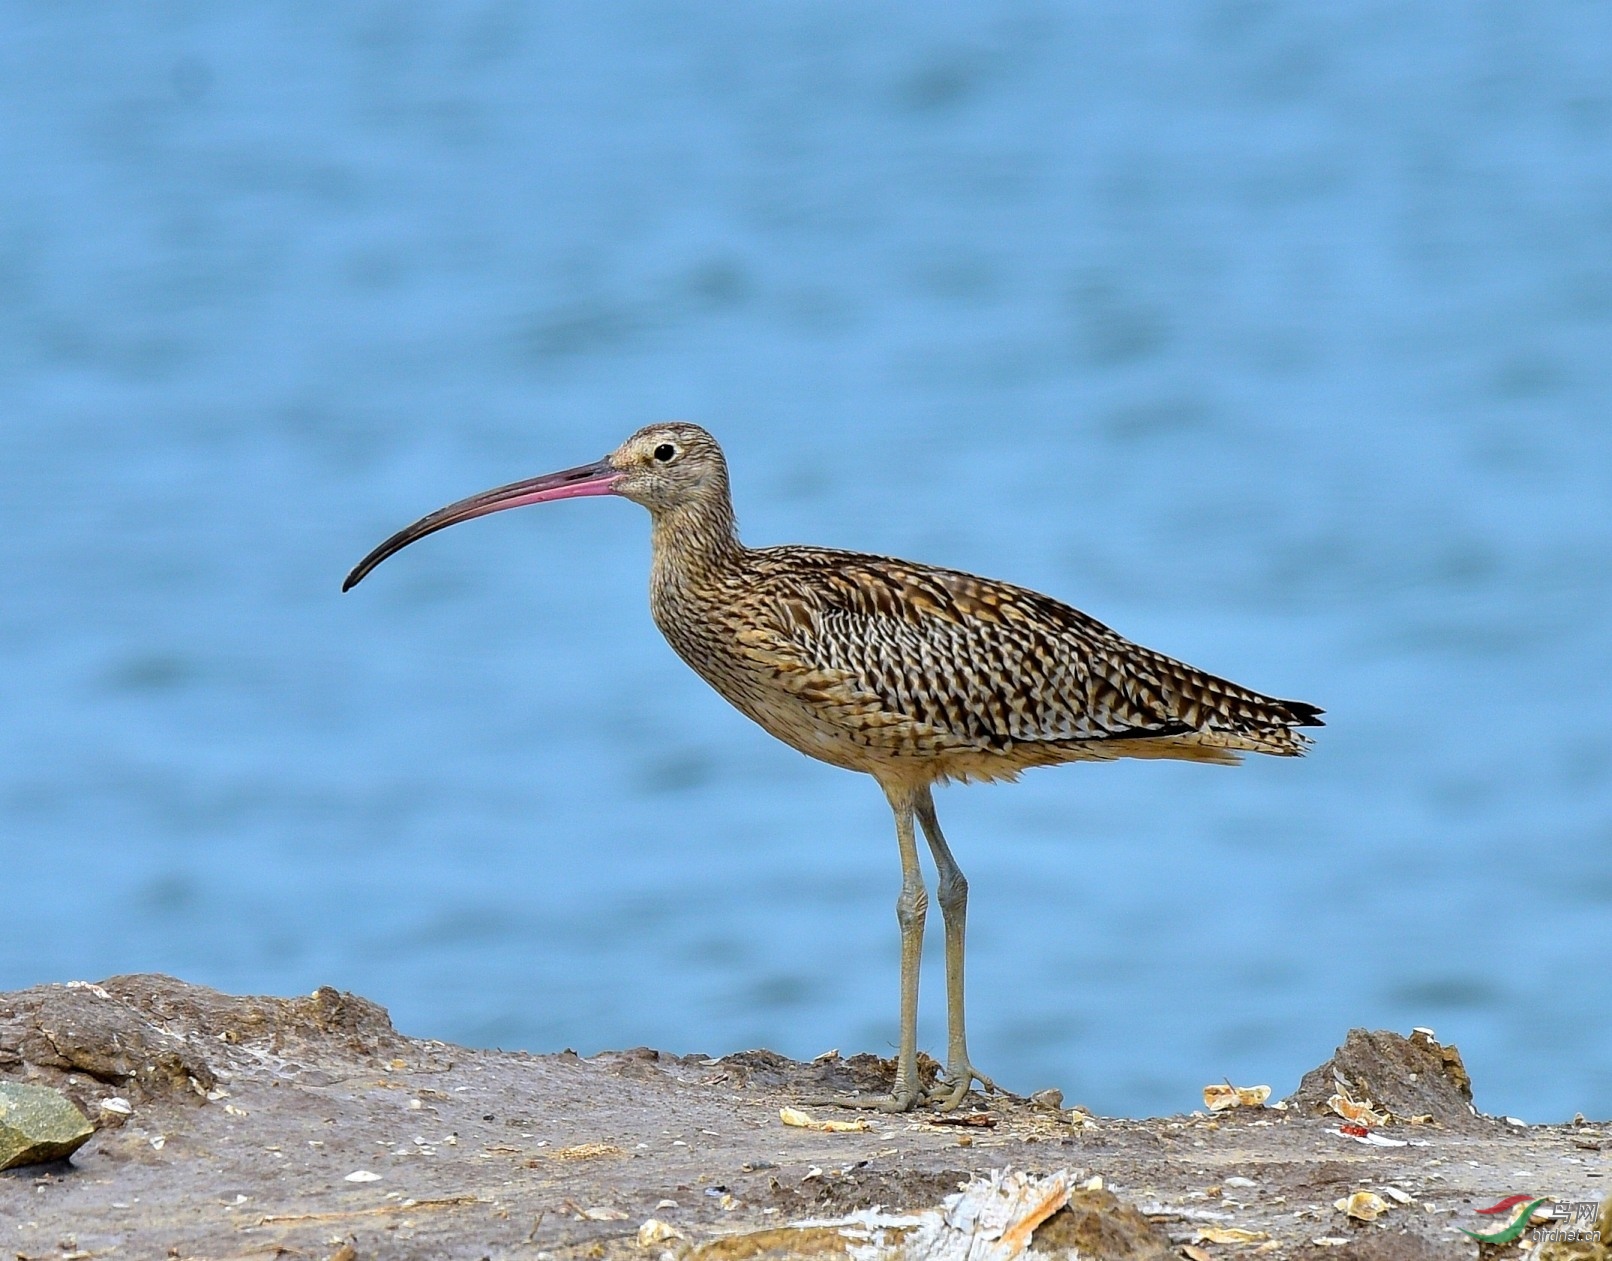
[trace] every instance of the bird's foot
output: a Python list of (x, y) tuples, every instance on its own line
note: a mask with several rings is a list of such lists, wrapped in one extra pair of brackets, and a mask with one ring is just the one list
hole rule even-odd
[(957, 1110), (977, 1082), (984, 1092), (1012, 1099), (1017, 1097), (1003, 1090), (965, 1059), (960, 1066), (949, 1066), (931, 1086), (913, 1086), (898, 1082), (889, 1095), (830, 1096), (805, 1101), (808, 1106), (838, 1107), (887, 1113), (906, 1113), (928, 1104), (943, 1113)]
[(996, 1094), (1005, 1094), (993, 1081), (975, 1069), (965, 1060), (960, 1064), (949, 1065), (940, 1079), (926, 1092), (925, 1099), (940, 1112), (951, 1112), (958, 1108), (969, 1093), (974, 1083), (978, 1082), (983, 1090)]
[(836, 1107), (892, 1113), (902, 1113), (914, 1110), (924, 1097), (922, 1091), (915, 1087), (898, 1088), (888, 1095), (854, 1096), (830, 1096), (806, 1101), (809, 1106)]

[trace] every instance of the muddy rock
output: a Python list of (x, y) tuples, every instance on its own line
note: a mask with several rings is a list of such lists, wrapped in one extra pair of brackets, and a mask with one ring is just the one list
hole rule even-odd
[(0, 997), (0, 1073), (19, 1068), (26, 1076), (63, 1089), (81, 1105), (112, 1093), (111, 1087), (138, 1100), (178, 1096), (195, 1099), (212, 1087), (216, 1080), (201, 1051), (158, 1026), (147, 1012), (119, 999), (101, 986), (79, 983), (63, 986), (42, 986)]
[[(1575, 1201), (1601, 1200), (1607, 1130), (1599, 1124), (1514, 1127), (1472, 1117), (1451, 1050), (1357, 1030), (1299, 1093), (1324, 1103), (1342, 1077), (1350, 1092), (1405, 1116), (1433, 1113), (1445, 1123), (1384, 1128), (1409, 1139), (1395, 1148), (1358, 1141), (1306, 1107), (1250, 1108), (1140, 1120), (1088, 1118), (1001, 1095), (969, 1101), (984, 1121), (962, 1127), (930, 1114), (866, 1114), (868, 1130), (828, 1132), (783, 1125), (781, 1108), (844, 1116), (813, 1102), (827, 1093), (887, 1091), (893, 1066), (878, 1057), (828, 1055), (804, 1064), (761, 1050), (714, 1058), (638, 1049), (590, 1056), (496, 1052), (401, 1037), (378, 1005), (329, 988), (303, 998), (236, 997), (152, 975), (0, 993), (0, 1080), (58, 1088), (81, 1104), (99, 1128), (68, 1161), (0, 1173), (0, 1253), (33, 1259), (71, 1252), (103, 1258), (245, 1256), (450, 1261), (547, 1256), (557, 1261), (657, 1261), (661, 1256), (736, 1261), (749, 1257), (867, 1255), (866, 1245), (891, 1219), (931, 1217), (961, 1189), (1006, 1169), (1083, 1188), (1033, 1229), (1037, 1257), (1229, 1255), (1237, 1245), (1198, 1241), (1208, 1229), (1247, 1233), (1279, 1256), (1411, 1258), (1473, 1255), (1458, 1227), (1484, 1225), (1476, 1210), (1515, 1188), (1516, 1170), (1530, 1170), (1529, 1190)], [(1352, 1222), (1332, 1206), (1358, 1189), (1393, 1186), (1403, 1197), (1374, 1223)]]
[(374, 1002), (325, 986), (304, 998), (235, 997), (154, 973), (112, 977), (98, 987), (170, 1032), (186, 1037), (216, 1038), (228, 1043), (261, 1048), (277, 1054), (314, 1053), (359, 1058), (377, 1058), (394, 1052), (405, 1043), (395, 1031), (386, 1010)]
[(259, 1071), (272, 1063), (282, 1077), (316, 1075), (329, 1063), (346, 1072), (355, 1063), (378, 1061), (405, 1046), (383, 1009), (370, 1001), (326, 987), (305, 998), (235, 997), (159, 975), (123, 975), (95, 984), (82, 982), (42, 986), (0, 996), (0, 1076), (32, 1081), (59, 1088), (94, 1117), (103, 1101), (117, 1095), (137, 1105), (159, 1101), (198, 1104), (238, 1070)]
[(1435, 1124), (1459, 1131), (1481, 1132), (1496, 1124), (1474, 1110), (1471, 1082), (1456, 1047), (1441, 1045), (1427, 1030), (1416, 1030), (1408, 1038), (1393, 1032), (1355, 1029), (1329, 1060), (1305, 1075), (1289, 1104), (1313, 1115), (1329, 1115), (1328, 1099), (1341, 1091), (1357, 1102), (1371, 1101), (1378, 1112), (1387, 1112), (1400, 1121), (1427, 1116)]
[(1032, 1242), (1038, 1253), (1100, 1258), (1110, 1261), (1163, 1261), (1172, 1255), (1169, 1238), (1161, 1227), (1150, 1220), (1134, 1206), (1121, 1201), (1108, 1189), (1074, 1190), (1067, 1205), (1035, 1230)]
[(96, 1132), (83, 1113), (62, 1093), (45, 1087), (0, 1081), (0, 1170), (66, 1159)]

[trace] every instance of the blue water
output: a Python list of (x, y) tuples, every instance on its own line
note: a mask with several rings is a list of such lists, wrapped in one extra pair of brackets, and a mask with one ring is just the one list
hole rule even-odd
[[(700, 419), (727, 445), (747, 539), (853, 546), (984, 572), (1054, 593), (1151, 645), (1264, 690), (1323, 704), (1331, 722), (1306, 762), (1072, 767), (940, 796), (940, 814), (972, 884), (970, 1025), (976, 1062), (1003, 1082), (1126, 1114), (1187, 1108), (1218, 1079), (1289, 1089), (1354, 1026), (1431, 1026), (1465, 1052), (1482, 1108), (1538, 1120), (1612, 1113), (1612, 88), (1612, 11), (1600, 3), (803, 5), (393, 3), (104, 5), (0, 4), (0, 892), (0, 988), (153, 968), (232, 990), (296, 993), (326, 982), (377, 998), (411, 1034), (526, 1048), (887, 1049), (894, 1043), (897, 867), (887, 808), (873, 782), (808, 761), (749, 726), (672, 657), (646, 613), (647, 520), (630, 503), (585, 500), (496, 517), (428, 539), (341, 597), (345, 570), (396, 526), (482, 487), (595, 458), (648, 419)], [(944, 1047), (940, 957), (930, 953), (921, 1038)]]

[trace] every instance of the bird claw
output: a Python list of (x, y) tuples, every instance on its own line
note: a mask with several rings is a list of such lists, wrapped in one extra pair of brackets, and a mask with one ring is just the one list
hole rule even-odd
[(923, 1097), (922, 1092), (915, 1088), (897, 1089), (889, 1095), (859, 1096), (832, 1096), (806, 1101), (808, 1106), (837, 1107), (895, 1114), (908, 1112), (915, 1109)]
[(949, 1066), (942, 1077), (925, 1092), (925, 1101), (933, 1105), (939, 1112), (951, 1112), (958, 1108), (969, 1093), (974, 1083), (978, 1082), (982, 1090), (994, 1094), (1006, 1094), (990, 1079), (976, 1070), (966, 1061), (959, 1067)]
[(838, 1107), (894, 1114), (913, 1111), (921, 1105), (928, 1105), (943, 1113), (954, 1111), (960, 1106), (976, 1082), (984, 1092), (1014, 1098), (965, 1061), (961, 1068), (948, 1068), (942, 1077), (929, 1087), (898, 1086), (888, 1095), (854, 1096), (833, 1096), (805, 1101), (808, 1106)]

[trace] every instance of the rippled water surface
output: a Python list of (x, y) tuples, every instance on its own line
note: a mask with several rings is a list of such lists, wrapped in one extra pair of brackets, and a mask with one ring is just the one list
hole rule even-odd
[[(1289, 1088), (1353, 1026), (1431, 1026), (1465, 1051), (1483, 1107), (1539, 1120), (1612, 1112), (1612, 578), (1612, 18), (1601, 4), (758, 5), (289, 2), (259, 5), (16, 3), (0, 6), (0, 649), (0, 988), (153, 968), (234, 990), (301, 992), (327, 982), (380, 999), (409, 1033), (524, 1048), (883, 1049), (894, 1043), (897, 867), (887, 807), (873, 782), (808, 761), (749, 726), (672, 657), (646, 614), (647, 520), (624, 501), (564, 503), (467, 525), (414, 547), (342, 597), (345, 569), (397, 525), (481, 487), (595, 458), (647, 419), (698, 418), (727, 445), (747, 539), (844, 545), (982, 571), (1060, 595), (1142, 641), (1262, 689), (1323, 704), (1331, 721), (1307, 762), (1078, 766), (940, 795), (940, 813), (972, 884), (970, 1021), (976, 1061), (1004, 1082), (1124, 1113), (1185, 1108), (1219, 1078)], [(944, 1045), (937, 932), (920, 1033)]]

